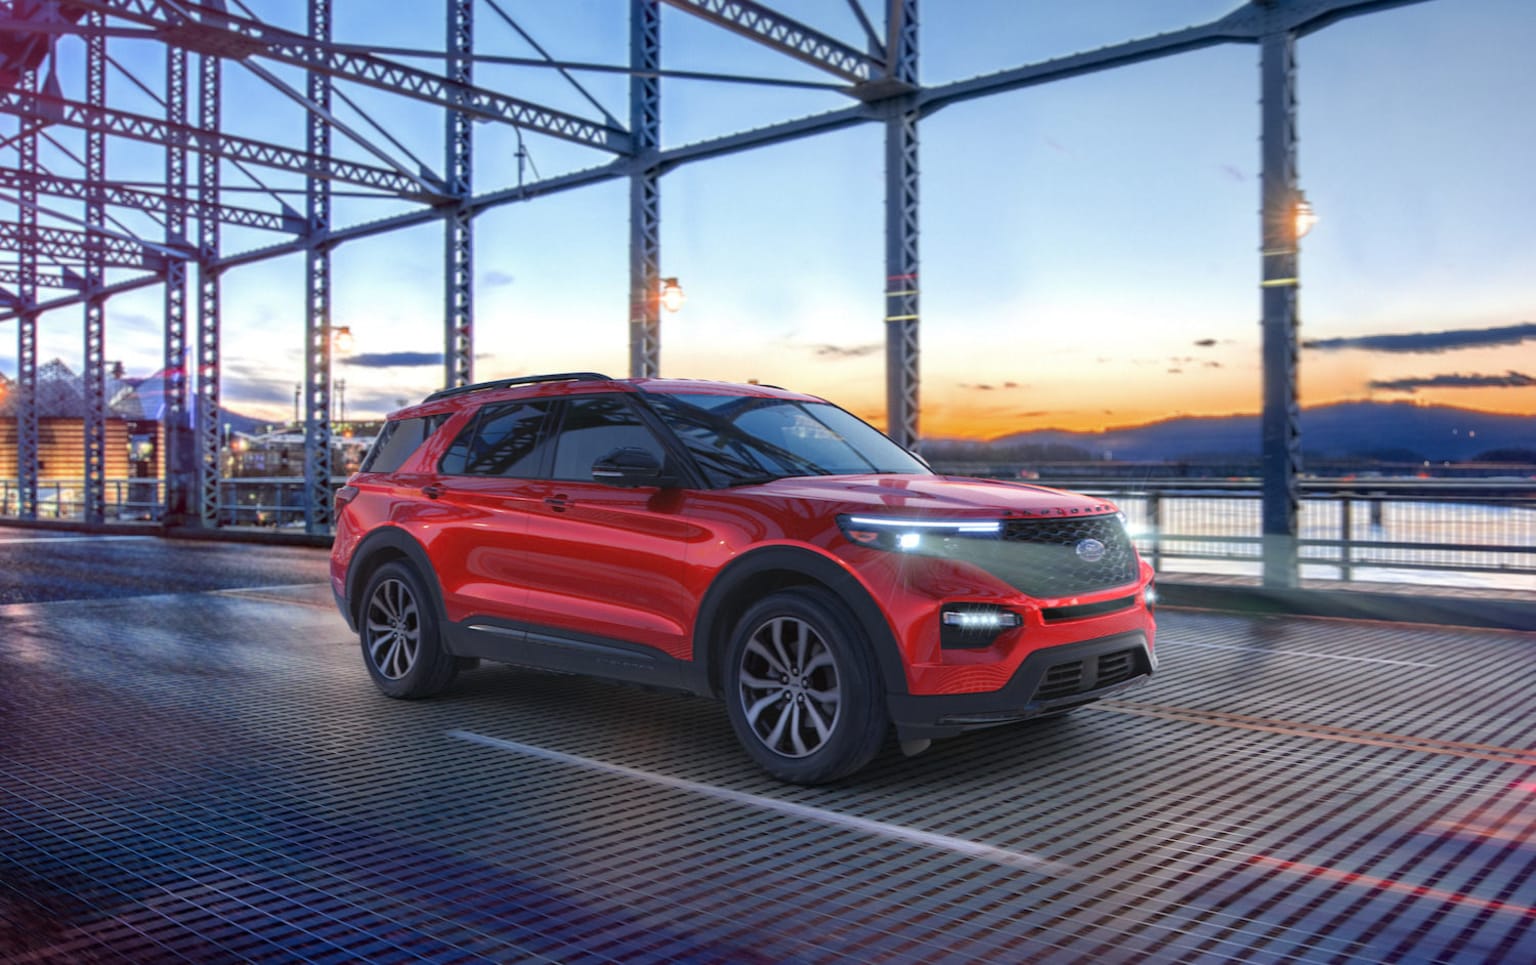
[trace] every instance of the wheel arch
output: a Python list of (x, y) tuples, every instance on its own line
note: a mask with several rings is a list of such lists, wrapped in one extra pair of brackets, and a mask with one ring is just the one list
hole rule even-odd
[(778, 545), (753, 551), (732, 562), (714, 579), (700, 606), (693, 637), (693, 658), (709, 688), (717, 696), (724, 691), (719, 672), (730, 635), (745, 611), (757, 600), (785, 588), (806, 585), (819, 586), (836, 596), (863, 631), (872, 649), (886, 693), (907, 693), (906, 674), (888, 621), (873, 597), (855, 577), (836, 562), (811, 550)]
[(381, 567), (390, 562), (404, 560), (412, 565), (431, 597), (430, 602), (441, 626), (445, 621), (445, 612), (441, 588), (427, 552), (416, 539), (399, 527), (387, 526), (375, 530), (364, 539), (353, 554), (346, 575), (346, 604), (350, 620), (354, 626), (358, 625), (362, 595), (374, 573)]

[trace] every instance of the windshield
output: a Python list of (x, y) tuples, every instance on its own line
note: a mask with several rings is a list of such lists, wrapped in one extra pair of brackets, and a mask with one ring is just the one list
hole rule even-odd
[(696, 459), (711, 487), (748, 484), (790, 476), (907, 473), (929, 474), (929, 470), (916, 458), (874, 428), (832, 404), (757, 397), (683, 393), (647, 393), (647, 399)]

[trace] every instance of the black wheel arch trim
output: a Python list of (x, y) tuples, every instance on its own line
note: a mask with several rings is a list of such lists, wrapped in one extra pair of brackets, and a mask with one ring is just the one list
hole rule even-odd
[(711, 584), (700, 605), (693, 635), (693, 656), (695, 665), (704, 669), (711, 681), (716, 680), (712, 645), (716, 630), (721, 636), (721, 653), (733, 626), (716, 627), (726, 603), (746, 584), (769, 572), (791, 572), (824, 586), (844, 603), (870, 642), (886, 693), (906, 694), (908, 690), (905, 670), (894, 635), (884, 614), (872, 596), (854, 576), (832, 559), (811, 549), (789, 546), (770, 546), (748, 552), (724, 567)]
[(381, 550), (396, 550), (408, 559), (431, 597), (430, 602), (440, 627), (446, 624), (443, 596), (436, 574), (426, 550), (417, 540), (398, 526), (384, 526), (375, 530), (362, 540), (350, 558), (346, 576), (346, 609), (343, 613), (356, 631), (357, 611), (360, 596), (366, 589), (365, 573), (370, 574), (377, 570), (377, 565), (367, 565)]

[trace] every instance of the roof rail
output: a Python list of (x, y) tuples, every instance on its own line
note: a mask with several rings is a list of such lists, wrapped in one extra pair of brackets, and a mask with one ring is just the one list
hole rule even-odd
[(562, 381), (584, 380), (613, 381), (609, 376), (593, 372), (572, 372), (511, 378), (442, 389), (431, 394), (423, 402), (430, 402), (478, 391), (496, 389), (513, 386)]

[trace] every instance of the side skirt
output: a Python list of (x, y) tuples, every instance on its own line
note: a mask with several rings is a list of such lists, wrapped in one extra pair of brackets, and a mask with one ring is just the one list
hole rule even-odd
[(521, 625), (475, 617), (447, 626), (448, 647), (455, 656), (479, 658), (547, 671), (580, 675), (697, 695), (711, 694), (704, 673), (692, 662), (679, 660), (651, 648), (617, 640), (565, 633), (548, 628)]

